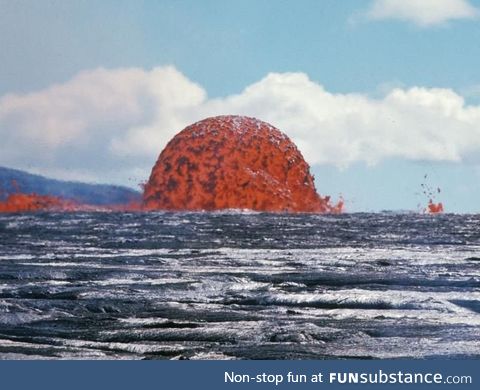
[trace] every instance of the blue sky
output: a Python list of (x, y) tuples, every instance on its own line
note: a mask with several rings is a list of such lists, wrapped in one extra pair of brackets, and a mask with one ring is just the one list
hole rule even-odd
[[(163, 144), (185, 124), (211, 113), (242, 113), (272, 122), (296, 141), (312, 167), (319, 193), (335, 196), (343, 194), (351, 211), (394, 209), (416, 210), (428, 200), (420, 194), (422, 182), (443, 189), (438, 198), (452, 212), (480, 212), (480, 153), (480, 72), (480, 36), (479, 1), (455, 0), (423, 0), (425, 7), (418, 7), (413, 0), (277, 1), (16, 1), (0, 0), (0, 132), (5, 141), (0, 150), (0, 164), (65, 178), (132, 184), (145, 179)], [(174, 105), (158, 91), (177, 91)], [(141, 146), (142, 136), (155, 140), (150, 149)], [(436, 138), (433, 123), (441, 129), (442, 135)], [(351, 106), (353, 115), (341, 113)], [(276, 106), (290, 116), (274, 112)], [(426, 144), (432, 135), (432, 147)]]

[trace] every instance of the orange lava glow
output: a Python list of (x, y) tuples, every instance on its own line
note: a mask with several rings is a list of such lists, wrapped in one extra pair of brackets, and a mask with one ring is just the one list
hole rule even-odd
[(62, 199), (58, 197), (38, 195), (33, 193), (29, 194), (19, 193), (9, 194), (5, 201), (0, 201), (0, 212), (6, 213), (11, 212), (22, 212), (45, 211), (49, 210), (52, 211), (74, 211), (77, 206), (74, 202)]
[[(442, 188), (438, 187), (434, 189), (425, 182), (421, 184), (423, 194), (429, 198), (427, 206), (424, 210), (425, 213), (432, 214), (438, 214), (444, 212), (444, 207), (442, 202), (435, 202), (436, 195), (441, 194), (441, 189)], [(428, 176), (426, 173), (424, 176), (424, 181), (426, 181)]]
[(161, 153), (145, 186), (144, 195), (144, 209), (149, 210), (204, 210), (245, 209), (274, 212), (321, 212), (340, 213), (343, 209), (343, 199), (336, 204), (332, 204), (329, 197), (322, 197), (317, 194), (309, 167), (300, 152), (288, 137), (272, 126), (257, 119), (239, 116), (220, 116), (203, 120), (187, 127), (173, 138)]
[(206, 119), (189, 126), (174, 137), (160, 155), (144, 188), (143, 202), (131, 202), (127, 204), (102, 206), (89, 205), (55, 196), (23, 193), (15, 180), (10, 184), (15, 193), (7, 193), (0, 189), (0, 197), (4, 194), (4, 200), (0, 202), (0, 212), (71, 211), (121, 211), (128, 212), (158, 210), (206, 210), (243, 209), (273, 212), (294, 212), (339, 213), (343, 212), (344, 202), (342, 198), (336, 203), (332, 203), (329, 196), (321, 197), (315, 190), (314, 179), (304, 158), (290, 139), (274, 127), (257, 119), (239, 116), (220, 116)]
[(443, 213), (444, 211), (443, 204), (440, 202), (436, 203), (435, 204), (431, 198), (427, 206), (427, 210), (426, 211), (430, 214), (434, 214)]
[(143, 207), (141, 203), (137, 202), (132, 202), (125, 204), (120, 204), (101, 206), (78, 203), (72, 200), (46, 195), (40, 195), (33, 193), (15, 193), (9, 195), (4, 201), (0, 201), (0, 213), (14, 213), (27, 212), (50, 211), (62, 212), (93, 211), (110, 211), (129, 212), (142, 211)]
[(11, 185), (15, 192), (10, 194), (6, 191), (0, 188), (0, 197), (7, 195), (4, 201), (0, 200), (0, 213), (13, 213), (30, 212), (49, 211), (64, 212), (87, 211), (123, 211), (127, 212), (136, 211), (141, 211), (143, 208), (142, 203), (133, 201), (125, 204), (119, 204), (103, 206), (84, 204), (71, 199), (66, 199), (61, 197), (48, 195), (41, 195), (34, 193), (25, 193), (21, 192), (20, 185), (13, 179)]

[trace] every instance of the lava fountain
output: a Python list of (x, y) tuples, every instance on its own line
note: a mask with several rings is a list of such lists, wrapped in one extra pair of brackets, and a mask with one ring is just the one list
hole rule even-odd
[(317, 194), (309, 167), (298, 149), (287, 136), (269, 124), (254, 118), (230, 115), (208, 118), (188, 126), (174, 137), (161, 153), (145, 186), (143, 199), (145, 210), (204, 210), (245, 209), (274, 212), (330, 212), (337, 213), (342, 211), (343, 201), (331, 205), (330, 197), (322, 197)]
[[(423, 194), (429, 198), (427, 206), (424, 210), (425, 213), (432, 214), (439, 214), (444, 212), (444, 207), (442, 202), (435, 202), (436, 195), (441, 193), (440, 187), (437, 187), (435, 191), (425, 182), (421, 184)], [(426, 180), (428, 176), (426, 173), (424, 176), (424, 180)]]
[(443, 203), (442, 202), (434, 203), (432, 199), (430, 199), (427, 206), (426, 212), (430, 214), (436, 214), (443, 213), (444, 211)]

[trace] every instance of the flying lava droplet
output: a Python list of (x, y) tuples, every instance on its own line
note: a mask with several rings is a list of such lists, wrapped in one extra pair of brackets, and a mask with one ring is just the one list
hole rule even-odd
[(342, 211), (343, 201), (332, 204), (329, 197), (321, 197), (316, 193), (313, 176), (310, 174), (308, 165), (297, 148), (287, 136), (274, 127), (257, 119), (241, 116), (219, 116), (202, 120), (187, 127), (173, 138), (161, 153), (145, 186), (144, 197), (144, 207), (148, 210), (202, 210), (245, 209), (274, 212), (325, 212), (338, 213)]

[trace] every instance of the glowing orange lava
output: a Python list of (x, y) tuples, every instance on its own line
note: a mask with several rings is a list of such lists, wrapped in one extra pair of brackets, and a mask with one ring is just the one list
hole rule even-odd
[(133, 201), (125, 204), (116, 204), (103, 206), (84, 204), (71, 199), (66, 199), (61, 197), (48, 195), (41, 195), (34, 193), (23, 193), (19, 185), (15, 179), (10, 182), (15, 193), (9, 193), (0, 187), (0, 198), (6, 198), (0, 201), (0, 213), (32, 212), (45, 211), (71, 212), (80, 211), (142, 211), (142, 203)]
[(0, 201), (0, 212), (6, 213), (7, 212), (23, 212), (55, 210), (56, 211), (72, 211), (76, 209), (77, 205), (72, 201), (65, 200), (59, 197), (38, 195), (34, 193), (29, 194), (19, 193), (11, 194), (4, 201)]
[(9, 195), (4, 201), (0, 201), (0, 213), (32, 212), (43, 211), (73, 212), (80, 211), (113, 211), (126, 212), (143, 211), (143, 206), (138, 202), (132, 202), (125, 204), (120, 204), (101, 206), (78, 203), (76, 201), (48, 195), (40, 195), (33, 193), (15, 193)]
[(0, 212), (67, 211), (123, 211), (166, 210), (204, 210), (245, 209), (278, 212), (318, 212), (341, 213), (344, 205), (343, 198), (333, 205), (329, 196), (322, 197), (317, 194), (309, 167), (296, 147), (288, 137), (272, 126), (257, 119), (239, 116), (221, 116), (206, 119), (189, 126), (173, 138), (162, 152), (152, 171), (149, 181), (144, 186), (143, 203), (136, 202), (120, 205), (94, 206), (59, 197), (32, 193), (22, 193), (18, 184), (13, 180), (11, 186), (16, 193), (5, 193), (4, 200), (0, 202)]
[(431, 198), (427, 206), (427, 212), (431, 214), (436, 214), (445, 212), (444, 211), (443, 204), (440, 202), (436, 203), (435, 204)]
[[(429, 200), (426, 209), (423, 211), (430, 214), (436, 214), (444, 212), (444, 207), (442, 202), (435, 202), (435, 197), (442, 192), (439, 186), (434, 190), (425, 182), (421, 184), (423, 194), (429, 197)], [(424, 176), (424, 180), (426, 180), (428, 176), (426, 173)]]
[(320, 197), (315, 190), (314, 179), (310, 173), (308, 165), (299, 151), (289, 138), (271, 125), (256, 119), (242, 116), (220, 116), (206, 119), (189, 126), (175, 136), (161, 153), (145, 186), (144, 197), (144, 207), (148, 210), (201, 210), (246, 209), (262, 211), (311, 212), (325, 212), (338, 213), (342, 211), (343, 200), (333, 205), (328, 197)]

